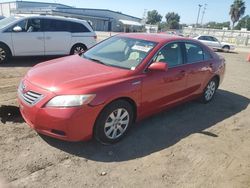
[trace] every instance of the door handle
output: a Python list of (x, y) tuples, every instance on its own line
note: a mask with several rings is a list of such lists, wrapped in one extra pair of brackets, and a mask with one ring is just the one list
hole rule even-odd
[(181, 70), (178, 75), (180, 76), (178, 77), (182, 77), (185, 76), (186, 72), (185, 70)]
[(179, 74), (184, 75), (186, 74), (186, 71), (185, 70), (181, 70)]
[(50, 37), (46, 37), (46, 40), (50, 40), (52, 38)]
[(38, 40), (43, 40), (45, 38), (43, 37), (37, 37)]

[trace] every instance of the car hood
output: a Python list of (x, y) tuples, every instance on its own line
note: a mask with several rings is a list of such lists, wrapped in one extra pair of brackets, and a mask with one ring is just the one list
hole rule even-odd
[(111, 81), (122, 78), (126, 76), (130, 70), (121, 69), (121, 68), (112, 67), (100, 64), (83, 58), (78, 56), (79, 55), (74, 55), (53, 60), (38, 64), (29, 70), (25, 78), (27, 80), (33, 84), (39, 87), (56, 93), (61, 91), (76, 90), (81, 90), (85, 87), (89, 87), (106, 82)]

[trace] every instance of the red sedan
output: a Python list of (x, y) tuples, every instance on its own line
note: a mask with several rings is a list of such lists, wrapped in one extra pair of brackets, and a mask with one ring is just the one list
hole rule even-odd
[(60, 139), (71, 141), (87, 140), (93, 137), (103, 143), (115, 143), (124, 137), (134, 122), (177, 104), (199, 97), (206, 103), (212, 100), (216, 90), (223, 79), (225, 68), (225, 60), (196, 40), (180, 37), (155, 34), (122, 34), (108, 39), (98, 44), (80, 56), (76, 55), (61, 58), (38, 64), (29, 71), (21, 82), (18, 89), (18, 99), (22, 115), (28, 124), (39, 133)]

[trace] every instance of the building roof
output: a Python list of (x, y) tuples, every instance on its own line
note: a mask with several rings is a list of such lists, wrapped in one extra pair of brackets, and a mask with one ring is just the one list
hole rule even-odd
[(0, 4), (9, 3), (22, 3), (20, 4), (24, 3), (37, 4), (50, 5), (56, 7), (57, 10), (81, 10), (98, 11), (103, 11), (110, 12), (126, 16), (132, 18), (136, 19), (141, 20), (141, 18), (136, 17), (120, 12), (107, 9), (102, 9), (86, 8), (77, 8), (70, 6), (58, 3), (52, 3), (42, 2), (26, 1), (21, 1), (15, 0), (17, 1), (11, 1), (1, 2)]
[(136, 17), (126, 14), (123, 13), (118, 11), (115, 11), (107, 9), (101, 9), (87, 8), (80, 8), (68, 7), (66, 8), (58, 8), (56, 9), (61, 9), (61, 10), (65, 9), (66, 10), (71, 10), (69, 9), (73, 10), (71, 9), (75, 10), (73, 9), (78, 10), (86, 10), (89, 11), (87, 10), (92, 11), (105, 11), (114, 13), (130, 17), (132, 18), (141, 20), (141, 18)]
[(45, 2), (41, 2), (35, 1), (37, 2), (33, 1), (25, 1), (15, 0), (17, 1), (13, 0), (15, 1), (9, 1), (1, 2), (0, 4), (9, 3), (29, 3), (44, 4), (50, 4), (56, 6), (56, 5), (59, 6), (72, 7), (70, 6), (58, 3), (51, 3)]

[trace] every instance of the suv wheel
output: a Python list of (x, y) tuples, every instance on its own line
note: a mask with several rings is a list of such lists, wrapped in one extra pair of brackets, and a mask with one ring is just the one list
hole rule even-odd
[(3, 45), (0, 45), (0, 64), (3, 63), (7, 62), (7, 60), (8, 60), (10, 56), (10, 52), (9, 52), (8, 48)]
[(77, 54), (82, 55), (87, 49), (85, 45), (81, 44), (77, 44), (73, 46), (70, 53), (72, 55)]
[(94, 132), (95, 138), (99, 141), (104, 144), (112, 144), (117, 142), (121, 140), (127, 133), (133, 121), (134, 114), (132, 106), (127, 102), (123, 100), (119, 100), (110, 104), (106, 107), (104, 109), (101, 113), (97, 119), (95, 126)]

